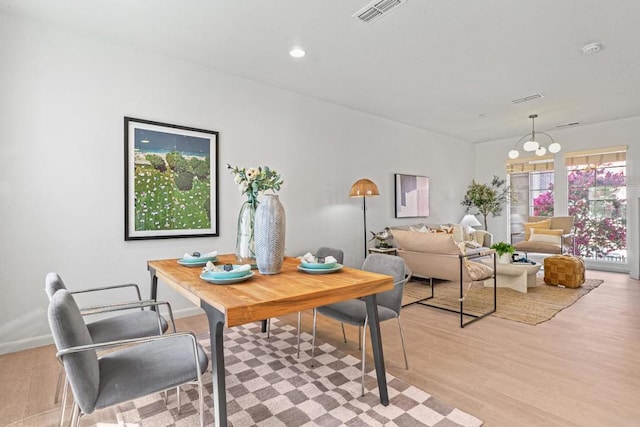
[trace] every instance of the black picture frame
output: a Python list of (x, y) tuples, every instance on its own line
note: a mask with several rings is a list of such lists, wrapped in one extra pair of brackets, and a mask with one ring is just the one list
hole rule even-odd
[(395, 194), (394, 212), (396, 218), (429, 217), (429, 178), (425, 176), (404, 174), (394, 174), (395, 189), (394, 196)]
[(137, 240), (218, 236), (218, 156), (219, 132), (129, 117), (124, 117), (124, 138), (125, 198), (124, 202), (125, 226), (125, 241)]

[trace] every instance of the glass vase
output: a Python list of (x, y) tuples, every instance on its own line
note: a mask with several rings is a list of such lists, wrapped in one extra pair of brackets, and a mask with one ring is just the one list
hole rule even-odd
[(254, 236), (255, 220), (256, 204), (246, 201), (242, 206), (239, 213), (237, 227), (236, 256), (238, 263), (248, 263), (255, 264), (255, 245)]

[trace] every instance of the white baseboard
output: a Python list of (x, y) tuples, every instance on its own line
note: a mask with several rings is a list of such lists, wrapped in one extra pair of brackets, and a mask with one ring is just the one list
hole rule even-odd
[[(53, 344), (53, 339), (51, 334), (48, 334), (35, 337), (31, 337), (13, 341), (0, 343), (0, 354), (6, 354), (34, 348)], [(175, 318), (179, 318), (188, 317), (205, 313), (198, 307), (190, 307), (183, 309), (174, 311), (173, 313)]]

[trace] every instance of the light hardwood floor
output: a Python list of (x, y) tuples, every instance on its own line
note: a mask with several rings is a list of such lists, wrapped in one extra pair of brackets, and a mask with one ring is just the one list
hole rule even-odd
[[(640, 282), (621, 274), (587, 271), (587, 277), (604, 279), (605, 283), (547, 322), (534, 327), (494, 317), (486, 318), (463, 329), (459, 329), (456, 315), (427, 307), (411, 306), (403, 310), (402, 318), (408, 349), (410, 371), (405, 370), (396, 322), (383, 323), (384, 348), (388, 371), (440, 399), (482, 419), (487, 426), (640, 426)], [(52, 345), (26, 351), (0, 356), (0, 425), (56, 426), (58, 409), (52, 402), (58, 370)], [(338, 324), (319, 316), (319, 337), (358, 357), (357, 329), (347, 327), (348, 344), (344, 344)], [(179, 319), (179, 329), (199, 332), (207, 331), (206, 318), (202, 315)], [(83, 426), (99, 423), (116, 424), (112, 411), (105, 410), (84, 419)], [(303, 317), (303, 330), (311, 331), (311, 314), (307, 311)], [(293, 324), (296, 317), (292, 315), (284, 319)]]

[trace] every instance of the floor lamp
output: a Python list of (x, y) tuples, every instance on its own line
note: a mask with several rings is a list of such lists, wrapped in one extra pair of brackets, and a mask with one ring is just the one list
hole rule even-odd
[(373, 196), (379, 196), (379, 191), (377, 185), (373, 181), (363, 178), (358, 180), (352, 185), (350, 190), (349, 197), (362, 197), (363, 203), (364, 229), (364, 257), (366, 260), (367, 254), (367, 236), (366, 213), (366, 198)]

